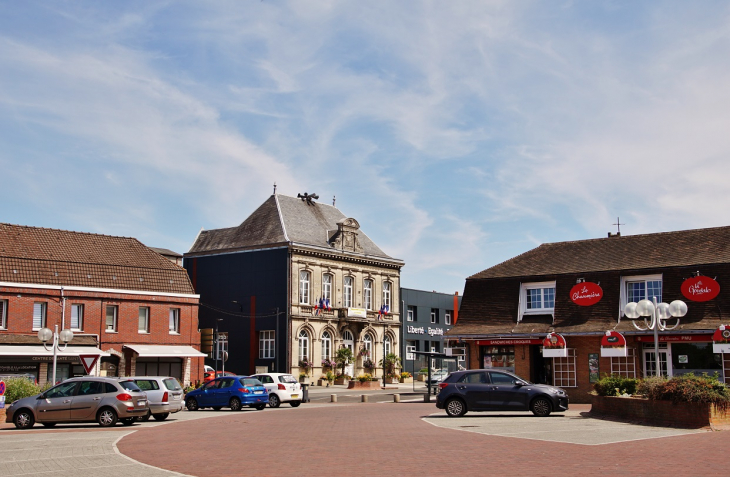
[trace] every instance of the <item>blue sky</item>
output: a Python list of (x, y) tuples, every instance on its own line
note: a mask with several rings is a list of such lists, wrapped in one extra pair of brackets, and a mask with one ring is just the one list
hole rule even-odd
[(464, 278), (544, 243), (605, 237), (620, 215), (623, 235), (730, 225), (730, 195), (726, 194), (730, 168), (730, 5), (726, 2), (368, 1), (147, 1), (0, 2), (0, 222), (136, 237), (145, 244), (186, 252), (199, 230), (235, 226), (271, 195), (275, 181), (281, 194), (315, 193), (361, 223), (363, 230), (389, 255), (404, 259), (402, 286), (450, 293), (463, 290)]

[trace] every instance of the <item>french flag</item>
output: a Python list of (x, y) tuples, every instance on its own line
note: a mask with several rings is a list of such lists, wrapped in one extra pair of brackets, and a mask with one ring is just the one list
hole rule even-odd
[(325, 304), (326, 307), (329, 312), (331, 310), (330, 303), (330, 299), (326, 299)]
[(315, 315), (316, 317), (319, 313), (318, 303), (315, 302), (314, 311), (315, 309)]
[(381, 306), (378, 313), (378, 320), (382, 320), (383, 318), (384, 310), (384, 306)]

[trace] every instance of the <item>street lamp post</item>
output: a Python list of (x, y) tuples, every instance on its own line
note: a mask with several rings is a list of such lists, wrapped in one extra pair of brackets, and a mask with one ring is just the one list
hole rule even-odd
[[(67, 329), (63, 329), (59, 334), (58, 329), (58, 325), (55, 325), (55, 331), (52, 331), (48, 328), (43, 328), (38, 331), (38, 338), (43, 344), (46, 351), (50, 351), (47, 346), (48, 341), (53, 340), (52, 346), (53, 358), (53, 368), (52, 381), (54, 385), (56, 384), (57, 364), (57, 352), (65, 350), (68, 344), (73, 338), (73, 332)], [(63, 348), (60, 348), (59, 341), (63, 343)]]
[[(686, 315), (687, 311), (687, 306), (682, 300), (674, 300), (670, 304), (664, 303), (657, 303), (656, 296), (651, 299), (653, 300), (643, 299), (637, 303), (633, 302), (626, 304), (624, 311), (626, 317), (631, 320), (635, 328), (641, 331), (653, 330), (654, 336), (655, 366), (655, 374), (657, 377), (661, 375), (661, 366), (659, 358), (659, 331), (663, 331), (676, 329), (679, 324), (680, 318)], [(667, 326), (666, 321), (672, 317), (677, 318), (677, 322), (671, 327)], [(637, 325), (635, 320), (643, 316), (645, 327)], [(650, 321), (646, 320), (650, 317)]]
[(219, 332), (218, 325), (219, 327), (219, 322), (224, 320), (221, 318), (216, 318), (215, 338), (215, 345), (214, 349), (215, 359), (215, 374), (214, 378), (217, 377), (218, 370), (218, 366), (220, 347)]

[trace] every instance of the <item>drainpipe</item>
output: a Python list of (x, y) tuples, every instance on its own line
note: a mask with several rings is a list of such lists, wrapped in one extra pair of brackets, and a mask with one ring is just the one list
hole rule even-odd
[(64, 289), (62, 286), (60, 289), (61, 298), (62, 316), (61, 330), (65, 330), (65, 302)]

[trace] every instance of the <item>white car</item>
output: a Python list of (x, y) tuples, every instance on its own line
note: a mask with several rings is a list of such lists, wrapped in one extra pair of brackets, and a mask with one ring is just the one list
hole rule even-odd
[(262, 382), (268, 391), (269, 397), (269, 407), (274, 408), (278, 408), (282, 402), (287, 402), (293, 407), (298, 407), (302, 401), (302, 391), (301, 386), (293, 375), (284, 373), (263, 373), (252, 376)]

